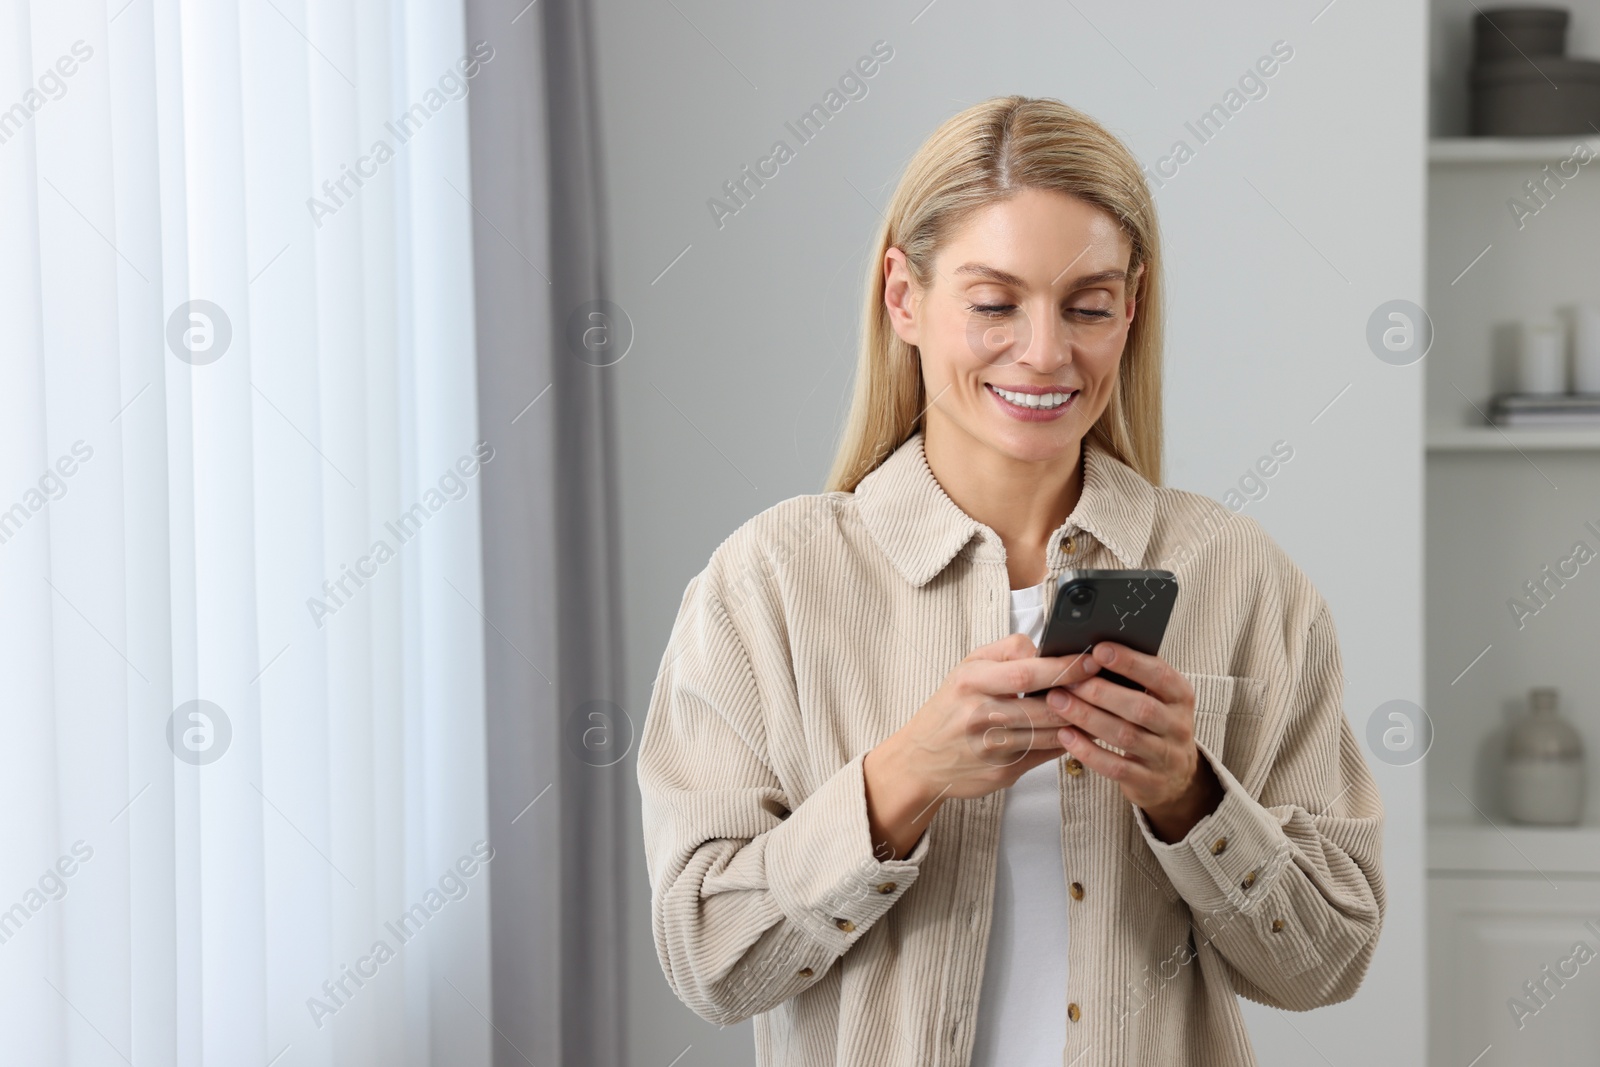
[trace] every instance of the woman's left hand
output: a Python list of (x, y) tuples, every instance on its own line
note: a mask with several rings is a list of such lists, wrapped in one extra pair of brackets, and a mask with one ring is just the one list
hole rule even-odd
[[(1144, 654), (1117, 642), (1102, 641), (1093, 646), (1092, 661), (1146, 688), (1144, 693), (1098, 676), (1050, 692), (1046, 702), (1067, 724), (1059, 733), (1067, 752), (1093, 771), (1118, 783), (1126, 799), (1142, 809), (1155, 834), (1168, 843), (1182, 839), (1199, 819), (1214, 811), (1223, 798), (1222, 785), (1194, 742), (1194, 689), (1185, 676), (1157, 656)], [(1095, 743), (1097, 738), (1124, 751), (1122, 756)]]

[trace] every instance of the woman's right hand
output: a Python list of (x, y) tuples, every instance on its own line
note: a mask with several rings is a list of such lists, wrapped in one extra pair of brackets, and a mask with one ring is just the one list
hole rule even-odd
[(1096, 674), (1100, 664), (1090, 655), (1038, 658), (1034, 644), (1025, 634), (1016, 633), (975, 650), (951, 670), (938, 690), (900, 729), (866, 754), (863, 762), (868, 816), (875, 853), (882, 859), (902, 857), (911, 851), (943, 801), (954, 797), (973, 798), (1010, 786), (1025, 772), (1062, 754), (1059, 733), (1064, 721), (1041, 698), (1017, 695), (1074, 683)]

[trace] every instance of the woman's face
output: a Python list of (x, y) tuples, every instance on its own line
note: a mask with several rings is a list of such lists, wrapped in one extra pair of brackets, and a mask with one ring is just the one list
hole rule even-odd
[(1136, 277), (1126, 277), (1132, 243), (1113, 217), (1077, 197), (1027, 188), (1009, 200), (982, 209), (948, 240), (936, 258), (934, 278), (928, 290), (915, 290), (902, 251), (888, 249), (886, 303), (898, 336), (918, 348), (928, 405), (927, 429), (941, 434), (952, 429), (979, 444), (1021, 461), (1045, 461), (1072, 453), (1108, 404), (1135, 307)]

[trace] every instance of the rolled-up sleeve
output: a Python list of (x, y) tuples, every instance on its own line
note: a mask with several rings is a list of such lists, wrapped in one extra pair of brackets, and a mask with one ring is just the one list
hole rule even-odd
[(1358, 988), (1375, 950), (1386, 907), (1381, 862), (1383, 810), (1380, 795), (1342, 706), (1342, 665), (1332, 615), (1319, 595), (1316, 610), (1299, 643), (1288, 650), (1289, 712), (1277, 740), (1266, 754), (1269, 766), (1255, 797), (1204, 744), (1198, 746), (1223, 786), (1223, 800), (1180, 841), (1167, 843), (1155, 837), (1142, 811), (1134, 814), (1146, 843), (1197, 920), (1198, 930), (1231, 968), (1235, 991), (1260, 1002), (1291, 1010), (1306, 1010), (1348, 999)]
[(637, 754), (644, 842), (652, 895), (652, 924), (658, 955), (669, 984), (685, 1005), (713, 1023), (728, 1024), (771, 1009), (815, 982), (897, 902), (915, 880), (930, 843), (928, 832), (903, 859), (881, 860), (873, 854), (860, 755), (856, 755), (801, 798), (786, 790), (768, 759), (769, 730), (755, 671), (741, 634), (702, 571), (688, 585), (654, 686)]

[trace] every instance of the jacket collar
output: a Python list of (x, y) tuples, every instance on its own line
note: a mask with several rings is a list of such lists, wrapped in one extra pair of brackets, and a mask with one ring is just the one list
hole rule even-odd
[[(961, 510), (934, 477), (925, 458), (923, 435), (920, 429), (859, 483), (855, 491), (859, 512), (870, 534), (902, 576), (918, 588), (940, 573), (975, 535), (1004, 550), (996, 533)], [(1052, 555), (1062, 536), (1080, 529), (1094, 535), (1127, 569), (1141, 566), (1152, 530), (1155, 492), (1150, 483), (1088, 435), (1083, 442), (1084, 485), (1077, 506), (1052, 537)]]

